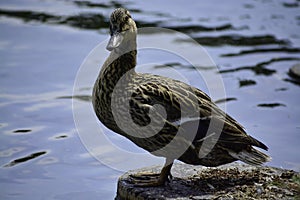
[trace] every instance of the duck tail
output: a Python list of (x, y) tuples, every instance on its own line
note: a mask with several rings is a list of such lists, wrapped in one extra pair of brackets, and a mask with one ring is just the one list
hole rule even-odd
[(261, 152), (252, 147), (248, 148), (250, 149), (245, 149), (237, 153), (232, 151), (229, 151), (229, 154), (233, 157), (246, 163), (252, 165), (261, 165), (266, 162), (269, 162), (271, 159), (271, 157), (270, 157), (264, 153)]
[(248, 134), (248, 138), (251, 140), (251, 144), (258, 147), (263, 149), (267, 151), (268, 149), (268, 147), (266, 145), (254, 138), (249, 135)]

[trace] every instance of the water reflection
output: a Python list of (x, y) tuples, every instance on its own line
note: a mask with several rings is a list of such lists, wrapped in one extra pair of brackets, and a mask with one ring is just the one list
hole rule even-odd
[(199, 43), (203, 45), (210, 46), (232, 45), (235, 46), (248, 46), (267, 45), (275, 44), (280, 45), (288, 45), (290, 41), (278, 39), (274, 36), (272, 35), (252, 36), (246, 36), (234, 34), (233, 35), (229, 35), (211, 36), (196, 37), (192, 38), (194, 39)]
[(300, 53), (300, 48), (299, 48), (282, 47), (278, 48), (261, 48), (263, 49), (257, 48), (249, 50), (243, 50), (237, 53), (229, 53), (223, 54), (220, 56), (225, 57), (229, 57), (240, 56), (249, 54), (266, 53), (282, 52), (283, 53)]
[(41, 165), (45, 165), (54, 164), (59, 162), (59, 159), (55, 157), (48, 156), (48, 157), (41, 158), (37, 163), (37, 164)]
[(0, 157), (9, 157), (13, 156), (13, 155), (23, 151), (24, 150), (26, 149), (23, 147), (14, 147), (0, 151)]
[(97, 8), (111, 8), (121, 6), (120, 4), (116, 4), (118, 3), (114, 1), (107, 3), (98, 3), (87, 1), (74, 1), (74, 5), (75, 3), (76, 5), (82, 7), (80, 6), (94, 8), (96, 7)]
[(187, 65), (177, 62), (174, 62), (170, 63), (166, 63), (162, 65), (155, 65), (154, 68), (158, 69), (163, 68), (161, 69), (169, 67), (176, 68), (184, 69), (199, 70), (213, 70), (217, 67), (213, 66), (206, 66), (194, 65), (196, 66), (192, 65)]
[(238, 99), (234, 97), (227, 97), (229, 98), (224, 98), (216, 100), (215, 102), (216, 104), (225, 103), (231, 101), (235, 101)]
[(297, 2), (286, 2), (282, 3), (283, 6), (289, 8), (295, 8), (299, 7), (299, 3)]
[(108, 26), (108, 22), (107, 18), (100, 14), (90, 13), (83, 13), (78, 15), (70, 16), (56, 16), (52, 14), (30, 11), (8, 10), (6, 10), (0, 9), (0, 16), (4, 16), (16, 18), (21, 19), (25, 22), (29, 22), (32, 21), (50, 24), (55, 24), (68, 25), (74, 27), (85, 29), (97, 29), (101, 28), (106, 27)]
[(295, 85), (300, 86), (300, 81), (298, 80), (291, 79), (287, 78), (284, 78), (286, 79), (282, 79), (285, 81), (291, 83)]
[(58, 135), (60, 136), (56, 136), (55, 139), (63, 139), (69, 137), (66, 135)]
[(285, 107), (287, 105), (280, 103), (264, 103), (256, 105), (259, 107), (264, 107), (273, 108), (281, 106)]
[(256, 81), (247, 79), (243, 79), (245, 80), (239, 80), (239, 86), (242, 87), (246, 86), (255, 85), (256, 83)]
[(12, 132), (15, 133), (27, 133), (33, 131), (29, 129), (19, 129)]
[(279, 88), (275, 89), (276, 92), (281, 91), (285, 91), (289, 89), (287, 88)]
[(14, 166), (28, 161), (34, 159), (47, 153), (46, 151), (42, 151), (40, 152), (36, 152), (26, 156), (16, 159), (4, 165), (3, 167), (12, 167)]
[(56, 98), (59, 99), (75, 99), (83, 101), (91, 102), (92, 98), (92, 96), (90, 95), (75, 95), (71, 96), (61, 96)]
[(273, 58), (267, 61), (260, 62), (258, 63), (254, 66), (245, 66), (239, 67), (232, 69), (220, 70), (220, 73), (228, 73), (240, 71), (245, 70), (249, 70), (253, 71), (256, 75), (262, 75), (269, 76), (277, 72), (273, 69), (269, 69), (264, 66), (266, 66), (276, 62), (287, 61), (299, 61), (300, 59), (300, 58), (296, 57), (283, 57), (281, 58)]
[(6, 10), (0, 9), (0, 16), (12, 17), (16, 18), (21, 19), (25, 22), (34, 21), (45, 23), (53, 23), (57, 22), (60, 18), (59, 16), (55, 16), (50, 14), (38, 12), (28, 11), (10, 10)]
[(225, 24), (223, 25), (213, 27), (209, 27), (201, 25), (191, 25), (173, 26), (165, 26), (165, 28), (173, 29), (174, 30), (185, 33), (190, 33), (204, 31), (215, 31), (232, 30), (240, 30), (244, 28), (236, 28), (231, 24)]

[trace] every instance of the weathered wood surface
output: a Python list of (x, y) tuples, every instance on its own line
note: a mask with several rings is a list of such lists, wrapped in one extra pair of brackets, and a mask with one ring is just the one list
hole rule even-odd
[(121, 176), (118, 181), (117, 200), (132, 200), (171, 199), (181, 200), (186, 199), (271, 199), (300, 199), (300, 174), (294, 171), (262, 166), (257, 167), (244, 164), (236, 163), (225, 165), (215, 168), (210, 168), (199, 166), (194, 166), (176, 163), (172, 168), (173, 179), (163, 187), (151, 187), (147, 188), (139, 187), (135, 187), (130, 181), (130, 174), (148, 173), (156, 173), (160, 172), (161, 166), (156, 166), (130, 171)]

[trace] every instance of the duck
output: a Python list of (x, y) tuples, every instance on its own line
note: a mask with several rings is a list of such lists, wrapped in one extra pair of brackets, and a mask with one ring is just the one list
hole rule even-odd
[(165, 163), (159, 174), (138, 174), (132, 177), (132, 184), (143, 187), (151, 187), (162, 186), (172, 179), (171, 169), (175, 160), (192, 165), (200, 165), (210, 167), (214, 167), (239, 160), (252, 165), (260, 165), (271, 160), (269, 156), (258, 149), (269, 150), (265, 144), (247, 134), (243, 126), (217, 106), (208, 95), (199, 89), (178, 80), (149, 73), (138, 73), (135, 69), (137, 62), (137, 26), (129, 11), (124, 8), (117, 8), (111, 13), (109, 30), (110, 36), (106, 49), (110, 52), (101, 69), (93, 88), (92, 102), (95, 113), (100, 122), (110, 130), (127, 138), (139, 147), (156, 156), (165, 158)]

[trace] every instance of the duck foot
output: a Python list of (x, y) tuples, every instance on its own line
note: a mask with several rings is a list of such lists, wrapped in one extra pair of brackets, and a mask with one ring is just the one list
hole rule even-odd
[(130, 177), (129, 182), (133, 184), (138, 187), (153, 187), (162, 186), (167, 182), (169, 182), (169, 177), (165, 178), (159, 174), (152, 174), (148, 173), (150, 174), (136, 174), (130, 175)]
[(169, 182), (172, 178), (171, 171), (170, 173), (171, 169), (173, 163), (169, 164), (166, 164), (162, 169), (160, 174), (150, 173), (144, 173), (132, 175), (130, 175), (130, 177), (129, 181), (133, 184), (138, 187), (153, 187), (162, 186), (167, 182)]

